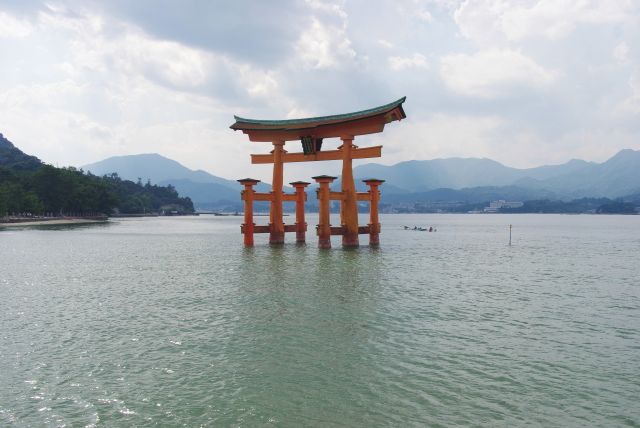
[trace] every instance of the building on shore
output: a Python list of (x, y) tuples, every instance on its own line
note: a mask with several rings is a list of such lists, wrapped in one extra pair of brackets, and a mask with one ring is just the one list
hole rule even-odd
[(489, 206), (483, 209), (484, 213), (498, 213), (503, 208), (521, 208), (525, 203), (517, 201), (515, 202), (510, 202), (503, 200), (498, 200), (496, 201), (490, 201)]

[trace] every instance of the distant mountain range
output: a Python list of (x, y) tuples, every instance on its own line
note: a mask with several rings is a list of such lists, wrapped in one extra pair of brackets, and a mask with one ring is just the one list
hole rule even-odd
[[(214, 175), (202, 170), (192, 170), (175, 161), (157, 154), (140, 154), (136, 155), (120, 156), (111, 157), (101, 161), (83, 166), (83, 169), (97, 175), (116, 173), (122, 178), (136, 182), (140, 179), (143, 183), (148, 180), (154, 184), (174, 186), (180, 195), (189, 196), (196, 207), (201, 209), (218, 208), (226, 208), (238, 209), (240, 205), (240, 193), (241, 187), (237, 181), (225, 179)], [(257, 191), (264, 192), (270, 191), (270, 184), (258, 183)]]
[[(564, 164), (525, 169), (511, 168), (489, 159), (467, 158), (456, 158), (408, 161), (389, 166), (377, 164), (364, 164), (353, 169), (360, 190), (366, 189), (360, 179), (373, 177), (387, 180), (382, 187), (382, 203), (395, 204), (407, 204), (419, 202), (452, 201), (476, 203), (499, 199), (523, 201), (537, 199), (568, 200), (585, 197), (600, 197), (617, 198), (640, 193), (640, 151), (627, 149), (621, 151), (605, 162), (597, 163), (574, 159)], [(180, 194), (190, 197), (198, 208), (240, 208), (240, 187), (236, 181), (221, 178), (201, 170), (190, 170), (177, 162), (157, 154), (143, 154), (109, 158), (82, 168), (97, 175), (117, 173), (123, 178), (135, 181), (139, 179), (162, 185), (172, 184)], [(257, 191), (268, 192), (271, 187), (265, 183), (260, 183)], [(333, 188), (340, 188), (338, 179)]]
[(563, 164), (526, 169), (510, 168), (490, 159), (456, 158), (403, 162), (390, 166), (367, 164), (354, 168), (354, 176), (358, 178), (376, 177), (386, 179), (393, 189), (383, 187), (387, 193), (426, 193), (439, 189), (465, 189), (465, 193), (472, 193), (474, 188), (496, 187), (517, 197), (516, 189), (523, 189), (529, 197), (536, 195), (549, 198), (568, 199), (583, 197), (622, 197), (640, 190), (640, 151), (625, 149), (603, 163), (588, 162), (575, 159)]

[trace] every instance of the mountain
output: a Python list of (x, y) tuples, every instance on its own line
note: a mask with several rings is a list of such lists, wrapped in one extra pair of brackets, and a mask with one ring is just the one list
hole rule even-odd
[[(225, 179), (211, 174), (202, 170), (192, 170), (173, 160), (157, 154), (137, 154), (139, 155), (116, 156), (94, 163), (83, 166), (82, 168), (97, 175), (107, 175), (115, 172), (122, 178), (134, 181), (140, 180), (144, 182), (148, 180), (152, 183), (164, 186), (171, 184), (182, 195), (190, 197), (196, 207), (203, 209), (213, 209), (225, 207), (236, 209), (241, 208), (240, 197), (241, 187), (237, 181)], [(256, 187), (257, 192), (270, 192), (270, 185), (260, 182)]]
[(469, 204), (479, 203), (501, 199), (513, 201), (518, 201), (544, 199), (558, 199), (557, 195), (552, 192), (542, 190), (528, 189), (516, 186), (482, 186), (477, 187), (458, 189), (444, 188), (436, 189), (424, 192), (420, 192), (397, 194), (383, 194), (384, 197), (382, 202), (386, 204), (436, 202), (463, 202)]
[(383, 200), (385, 195), (405, 193), (404, 198), (406, 201), (421, 192), (424, 198), (426, 192), (444, 188), (457, 190), (490, 187), (514, 186), (503, 190), (505, 194), (518, 195), (513, 189), (522, 189), (522, 197), (533, 194), (553, 195), (557, 198), (568, 199), (583, 197), (621, 197), (640, 190), (640, 151), (627, 149), (621, 151), (605, 162), (597, 163), (574, 159), (564, 164), (525, 169), (510, 168), (490, 159), (464, 158), (453, 158), (403, 162), (390, 166), (375, 164), (366, 164), (354, 168), (354, 175), (358, 180), (371, 177), (388, 180), (383, 187)]
[[(585, 197), (602, 197), (615, 198), (640, 193), (640, 151), (623, 150), (605, 162), (597, 163), (574, 159), (563, 164), (524, 169), (512, 168), (490, 159), (468, 158), (456, 158), (408, 161), (389, 166), (377, 164), (365, 164), (354, 168), (354, 175), (359, 192), (368, 190), (360, 180), (373, 177), (387, 180), (382, 187), (382, 203), (401, 204), (430, 201), (476, 203), (499, 199), (522, 201), (535, 199), (566, 200)], [(121, 177), (135, 181), (140, 180), (163, 185), (172, 184), (182, 195), (189, 196), (199, 209), (241, 209), (240, 188), (237, 182), (218, 177), (201, 170), (193, 171), (177, 162), (157, 154), (136, 155), (112, 157), (83, 167), (95, 174), (102, 175), (117, 172)], [(257, 187), (258, 192), (270, 192), (270, 184), (260, 183)], [(340, 189), (340, 178), (333, 183), (332, 189)], [(312, 185), (308, 190), (310, 203), (314, 198)]]
[(41, 161), (37, 157), (26, 154), (17, 148), (0, 132), (0, 167), (4, 167), (10, 169), (18, 171), (32, 171), (37, 169), (43, 165)]
[(384, 177), (391, 184), (410, 192), (426, 191), (441, 188), (447, 188), (458, 189), (472, 187), (513, 185), (522, 180), (525, 185), (528, 180), (540, 181), (564, 174), (581, 170), (592, 164), (579, 160), (573, 160), (561, 165), (547, 166), (525, 169), (510, 168), (490, 159), (468, 158), (448, 158), (444, 159), (406, 161), (390, 166), (386, 166), (378, 164), (366, 164), (354, 168), (354, 176), (359, 178), (376, 177)]
[(627, 202), (631, 202), (636, 204), (636, 205), (640, 206), (640, 191), (639, 191), (634, 194), (627, 195), (624, 197), (622, 199)]
[(188, 179), (169, 179), (158, 182), (158, 184), (163, 186), (170, 185), (174, 186), (179, 193), (185, 195), (189, 196), (197, 207), (205, 209), (218, 207), (222, 205), (240, 205), (240, 192), (241, 188), (237, 182), (233, 183), (233, 187), (226, 185), (208, 182), (195, 182)]
[(529, 187), (551, 189), (568, 197), (602, 197), (619, 198), (640, 191), (640, 151), (624, 149), (602, 164), (592, 163), (575, 171), (570, 171), (536, 182), (529, 183)]
[(117, 156), (111, 157), (98, 162), (83, 166), (82, 168), (91, 172), (96, 175), (103, 175), (116, 172), (120, 177), (134, 182), (140, 179), (144, 182), (148, 180), (154, 183), (158, 183), (173, 180), (187, 180), (196, 183), (215, 183), (223, 186), (232, 187), (238, 190), (239, 186), (237, 182), (218, 177), (201, 170), (192, 170), (184, 166), (176, 161), (157, 154), (137, 154), (139, 155)]
[(448, 188), (457, 189), (478, 186), (498, 186), (510, 184), (515, 180), (514, 169), (505, 166), (495, 161), (487, 159), (476, 159), (451, 158), (447, 159), (421, 160), (406, 161), (390, 166), (385, 166), (377, 164), (367, 164), (354, 168), (354, 176), (358, 178), (366, 178), (371, 177), (384, 178), (388, 183), (411, 192), (418, 192), (441, 188)]
[(25, 154), (0, 133), (0, 217), (11, 216), (25, 216), (50, 214), (94, 217), (98, 215), (116, 213), (136, 214), (166, 211), (181, 213), (193, 213), (194, 209), (192, 201), (188, 198), (181, 197), (174, 188), (151, 185), (142, 185), (113, 176), (105, 177), (85, 174), (73, 167), (59, 168), (42, 163), (38, 158)]

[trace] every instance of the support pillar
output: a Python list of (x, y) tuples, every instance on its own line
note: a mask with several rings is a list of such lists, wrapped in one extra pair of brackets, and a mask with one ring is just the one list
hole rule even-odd
[(253, 186), (260, 182), (259, 180), (247, 178), (238, 180), (237, 181), (244, 185), (244, 189), (241, 193), (241, 199), (244, 200), (244, 222), (241, 228), (241, 230), (244, 235), (244, 245), (251, 248), (254, 244), (254, 227), (255, 225), (253, 221), (253, 207), (254, 193)]
[(270, 213), (270, 235), (269, 244), (284, 244), (284, 238), (283, 205), (283, 169), (284, 141), (273, 141), (274, 148), (273, 152), (274, 156), (272, 188), (272, 197)]
[(352, 151), (354, 147), (352, 136), (345, 136), (341, 138), (343, 142), (342, 149), (343, 154), (342, 183), (341, 187), (344, 197), (342, 204), (342, 225), (343, 229), (342, 242), (343, 247), (359, 247), (358, 222), (357, 197), (352, 168)]
[(310, 183), (301, 181), (298, 181), (289, 183), (295, 188), (296, 202), (296, 206), (295, 210), (296, 214), (296, 242), (300, 243), (304, 243), (306, 240), (306, 233), (307, 225), (305, 220), (305, 216), (304, 205), (306, 201), (306, 193), (305, 189)]
[(319, 204), (319, 223), (317, 227), (318, 243), (318, 247), (327, 249), (331, 248), (330, 204), (330, 184), (334, 181), (336, 177), (321, 175), (312, 178), (320, 185), (317, 193)]
[(380, 195), (379, 186), (386, 180), (368, 179), (363, 181), (369, 186), (370, 204), (370, 213), (369, 232), (370, 236), (369, 243), (370, 246), (379, 246), (379, 237), (380, 227), (378, 211), (378, 206)]

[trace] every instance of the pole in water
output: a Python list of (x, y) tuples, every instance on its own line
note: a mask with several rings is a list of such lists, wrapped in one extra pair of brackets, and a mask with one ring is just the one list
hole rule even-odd
[(509, 228), (509, 246), (513, 245), (512, 244), (512, 226), (510, 223)]

